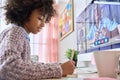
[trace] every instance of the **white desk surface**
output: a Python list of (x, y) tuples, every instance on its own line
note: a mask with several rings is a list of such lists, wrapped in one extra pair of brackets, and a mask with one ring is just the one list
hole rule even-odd
[(77, 74), (69, 75), (66, 77), (64, 77), (60, 79), (44, 79), (47, 80), (84, 80), (84, 78), (93, 78), (98, 76), (95, 74), (88, 74), (84, 73), (86, 74), (79, 74), (75, 75)]
[[(66, 77), (64, 77), (60, 79), (44, 79), (47, 80), (84, 80), (84, 78), (95, 78), (99, 77), (96, 71), (95, 70), (92, 72), (88, 71), (87, 73), (87, 71), (83, 71), (83, 69), (77, 69), (75, 70), (73, 75), (69, 75)], [(120, 79), (120, 75), (118, 75), (118, 79)]]
[(91, 72), (87, 71), (89, 72), (78, 69), (75, 69), (74, 74), (72, 75), (67, 75), (67, 77), (64, 77), (60, 79), (44, 79), (47, 80), (83, 80), (83, 78), (91, 78), (98, 77), (97, 73), (95, 72)]

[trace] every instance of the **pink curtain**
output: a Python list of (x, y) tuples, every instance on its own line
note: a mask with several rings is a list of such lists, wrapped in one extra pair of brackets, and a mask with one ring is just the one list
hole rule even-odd
[(58, 21), (57, 23), (58, 19), (59, 18), (55, 17), (51, 19), (50, 23), (46, 24), (42, 31), (39, 33), (40, 39), (39, 40), (41, 44), (40, 43), (39, 50), (39, 62), (49, 63), (52, 62), (57, 62), (58, 60), (58, 23), (57, 25)]

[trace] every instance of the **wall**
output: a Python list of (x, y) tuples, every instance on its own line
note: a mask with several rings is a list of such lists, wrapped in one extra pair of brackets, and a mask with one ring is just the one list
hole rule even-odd
[(73, 49), (77, 49), (77, 45), (76, 32), (75, 20), (76, 18), (85, 8), (92, 0), (73, 0), (74, 2), (74, 31), (69, 35), (59, 42), (59, 62), (64, 62), (68, 59), (65, 57), (65, 54), (66, 50), (70, 48)]

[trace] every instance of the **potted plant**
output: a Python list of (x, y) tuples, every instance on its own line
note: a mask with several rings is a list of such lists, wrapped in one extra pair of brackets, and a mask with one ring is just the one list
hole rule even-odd
[[(72, 56), (73, 56), (73, 59), (71, 60), (75, 61), (75, 66), (77, 63), (77, 57), (79, 52), (76, 50), (72, 49), (68, 49), (66, 52), (66, 56), (70, 61)], [(72, 55), (73, 53), (74, 51), (74, 55)]]

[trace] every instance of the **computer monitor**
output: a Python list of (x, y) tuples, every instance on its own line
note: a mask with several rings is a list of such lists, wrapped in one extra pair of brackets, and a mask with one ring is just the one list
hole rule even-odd
[(98, 1), (94, 1), (94, 2), (88, 5), (83, 12), (79, 14), (79, 15), (76, 19), (77, 35), (77, 48), (80, 53), (89, 53), (91, 52), (105, 50), (119, 48), (120, 46), (120, 9), (119, 11), (120, 7), (120, 2), (106, 2)]
[[(93, 53), (96, 51), (111, 50), (119, 50), (120, 44), (120, 12), (119, 10), (120, 6), (120, 2), (117, 2), (113, 1), (113, 2), (106, 0), (94, 0), (87, 6), (86, 7), (82, 12), (80, 12), (76, 19), (77, 41), (77, 50), (78, 50), (80, 54), (78, 56), (78, 67), (87, 67), (86, 62), (94, 61), (93, 57)], [(93, 65), (95, 65), (94, 63)]]

